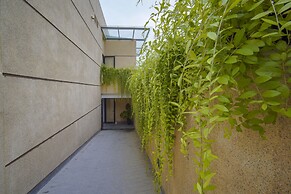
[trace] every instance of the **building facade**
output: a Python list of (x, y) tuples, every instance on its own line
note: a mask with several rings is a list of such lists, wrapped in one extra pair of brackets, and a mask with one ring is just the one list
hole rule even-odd
[(0, 127), (0, 193), (6, 194), (11, 193), (27, 193), (32, 189), (77, 149), (101, 129), (101, 100), (100, 67), (103, 62), (111, 57), (115, 59), (115, 66), (135, 65), (135, 56), (136, 40), (106, 40), (102, 29), (106, 24), (99, 1), (95, 0), (53, 0), (47, 1), (25, 0), (0, 0)]

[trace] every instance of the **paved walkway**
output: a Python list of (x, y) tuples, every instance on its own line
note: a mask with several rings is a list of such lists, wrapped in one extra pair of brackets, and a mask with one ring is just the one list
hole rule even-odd
[(46, 193), (53, 194), (154, 194), (155, 192), (153, 181), (153, 177), (150, 168), (150, 164), (146, 155), (140, 151), (140, 145), (138, 137), (134, 130), (103, 130), (94, 137), (66, 164), (62, 168), (44, 187), (37, 192), (40, 194)]

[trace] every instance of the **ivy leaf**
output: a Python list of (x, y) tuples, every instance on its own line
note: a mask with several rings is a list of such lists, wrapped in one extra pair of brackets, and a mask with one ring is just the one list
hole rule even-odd
[(238, 61), (237, 58), (239, 56), (234, 55), (233, 56), (229, 56), (225, 62), (227, 64), (232, 64), (237, 62)]
[(284, 28), (290, 27), (289, 26), (291, 25), (291, 21), (290, 21), (288, 22), (287, 22), (283, 25), (282, 26), (280, 29), (281, 32)]
[(278, 90), (280, 92), (282, 97), (287, 98), (288, 98), (290, 94), (290, 90), (288, 86), (283, 84), (281, 86), (277, 88), (277, 92)]
[(274, 11), (267, 11), (260, 13), (255, 16), (252, 18), (251, 19), (251, 20), (255, 20), (263, 17), (273, 12)]
[(267, 33), (265, 32), (258, 31), (260, 32), (256, 32), (251, 35), (252, 38), (258, 38), (263, 36)]
[(192, 43), (192, 40), (189, 40), (187, 43), (185, 51), (187, 54), (190, 48)]
[(199, 194), (203, 194), (201, 186), (199, 183), (200, 182), (197, 182), (196, 187), (199, 193)]
[(276, 48), (281, 51), (285, 51), (286, 50), (288, 46), (286, 42), (284, 41), (280, 41), (276, 44)]
[(263, 97), (270, 98), (278, 96), (282, 93), (276, 90), (268, 90), (266, 91), (262, 94)]
[(239, 30), (236, 34), (234, 38), (234, 45), (237, 46), (238, 46), (244, 36), (245, 32), (245, 31), (244, 27), (243, 29)]
[(268, 106), (266, 106), (268, 105), (264, 103), (265, 104), (262, 104), (261, 108), (263, 109), (261, 110), (266, 110)]
[(220, 85), (215, 88), (210, 92), (210, 96), (214, 94), (216, 92), (220, 92), (221, 90), (222, 85)]
[(224, 112), (229, 112), (229, 110), (223, 105), (218, 104), (214, 105), (214, 109), (215, 107), (216, 109), (221, 111)]
[(248, 11), (252, 11), (253, 10), (257, 7), (263, 2), (265, 1), (263, 0), (260, 1), (252, 5), (248, 10)]
[(207, 35), (209, 38), (215, 41), (216, 41), (217, 37), (217, 34), (214, 32), (208, 32)]
[(291, 2), (285, 5), (279, 10), (278, 14), (280, 14), (287, 10), (291, 8)]
[(183, 75), (183, 73), (182, 73), (179, 78), (178, 81), (178, 83), (177, 83), (179, 87), (181, 87)]
[(206, 189), (210, 183), (210, 182), (214, 175), (215, 177), (216, 173), (211, 173), (207, 175), (206, 174), (204, 181), (205, 179), (205, 183), (203, 184), (203, 188)]
[(271, 79), (273, 78), (270, 76), (260, 76), (255, 79), (255, 83), (259, 83), (257, 84), (263, 83), (270, 80)]
[(280, 105), (280, 103), (279, 102), (271, 101), (270, 101), (265, 102), (269, 105), (276, 106)]
[(244, 99), (251, 98), (257, 95), (257, 93), (256, 92), (251, 90), (252, 91), (248, 91), (244, 93), (239, 97), (242, 99)]
[(180, 65), (176, 66), (173, 70), (175, 71), (181, 68), (182, 66), (183, 65)]
[(226, 97), (222, 95), (220, 95), (219, 97), (218, 95), (218, 100), (223, 103), (230, 103), (230, 100)]
[(241, 55), (250, 56), (248, 55), (253, 55), (253, 51), (248, 48), (244, 47), (245, 48), (241, 48), (235, 51), (237, 52), (234, 52)]
[(285, 115), (290, 118), (291, 116), (291, 108), (289, 108), (285, 111)]
[(203, 189), (206, 191), (211, 191), (216, 189), (217, 188), (213, 185), (209, 185)]
[(280, 61), (281, 59), (281, 55), (278, 53), (274, 53), (270, 55), (270, 58), (275, 61)]
[(219, 77), (217, 81), (221, 84), (227, 85), (229, 80), (229, 76), (227, 75), (223, 75)]
[(168, 102), (171, 104), (180, 108), (180, 105), (178, 103), (174, 102)]
[(273, 33), (269, 33), (262, 36), (262, 38), (265, 38), (271, 36), (276, 36), (280, 34), (277, 32), (271, 32)]
[(255, 45), (259, 47), (261, 47), (265, 46), (265, 44), (263, 40), (255, 39), (249, 39), (251, 40), (247, 40), (246, 43), (250, 45)]
[(235, 75), (239, 72), (240, 68), (241, 67), (235, 67), (232, 71), (232, 75), (234, 76)]
[(286, 3), (290, 2), (290, 0), (279, 0), (275, 5), (285, 4)]
[(225, 13), (227, 13), (237, 5), (241, 0), (235, 0), (230, 6)]
[(197, 57), (193, 50), (190, 50), (189, 53), (189, 59), (191, 60), (195, 60)]
[(268, 115), (264, 118), (264, 122), (268, 124), (273, 123), (274, 123), (277, 117), (277, 113), (275, 112), (268, 112)]
[(263, 21), (269, 24), (273, 25), (277, 25), (278, 24), (274, 21), (269, 19), (266, 19), (262, 18)]
[(247, 48), (253, 51), (254, 52), (259, 52), (259, 47), (257, 45), (251, 44), (247, 44), (242, 47), (243, 48)]

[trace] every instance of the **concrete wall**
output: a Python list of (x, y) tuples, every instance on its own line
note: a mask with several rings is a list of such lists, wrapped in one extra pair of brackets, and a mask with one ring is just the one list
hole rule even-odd
[[(4, 114), (3, 109), (4, 103), (3, 99), (4, 95), (4, 84), (3, 86), (4, 78), (2, 72), (3, 72), (2, 57), (2, 45), (1, 47), (2, 37), (0, 32), (0, 193), (4, 193), (4, 165), (4, 156), (3, 158), (4, 152), (4, 127), (3, 120)], [(0, 24), (2, 23), (2, 19), (1, 14), (0, 12)], [(1, 0), (0, 2), (0, 8), (1, 6)]]
[[(101, 128), (101, 107), (100, 66), (102, 62), (102, 53), (104, 53), (104, 44), (100, 25), (106, 25), (98, 0), (52, 0), (48, 1), (26, 0), (0, 0), (0, 72), (0, 161), (0, 193), (25, 193), (29, 191), (71, 154)], [(90, 17), (96, 14), (99, 25)]]
[(107, 40), (105, 43), (105, 56), (115, 56), (115, 66), (116, 68), (135, 67), (136, 63), (136, 41), (132, 40)]
[[(227, 125), (221, 125), (214, 129), (211, 138), (215, 141), (213, 145), (213, 153), (220, 158), (214, 161), (212, 166), (213, 172), (217, 173), (213, 180), (213, 184), (216, 186), (216, 190), (208, 193), (226, 194), (227, 193), (240, 194), (257, 193), (262, 194), (285, 193), (291, 193), (290, 179), (291, 179), (290, 159), (291, 141), (291, 132), (290, 128), (291, 124), (291, 120), (287, 119), (279, 118), (276, 125), (266, 126), (266, 132), (267, 140), (263, 140), (258, 133), (250, 130), (246, 130), (241, 133), (234, 131), (230, 139), (224, 138), (224, 129)], [(174, 150), (174, 163), (173, 176), (169, 177), (166, 171), (163, 175), (163, 188), (167, 194), (180, 194), (199, 193), (194, 191), (193, 186), (197, 178), (195, 171), (193, 159), (195, 150), (192, 144), (189, 145), (189, 154), (187, 157), (180, 152), (180, 143), (181, 133), (176, 131), (176, 140)], [(191, 127), (192, 119), (188, 119), (188, 127)], [(153, 148), (152, 146), (148, 151), (149, 154)]]

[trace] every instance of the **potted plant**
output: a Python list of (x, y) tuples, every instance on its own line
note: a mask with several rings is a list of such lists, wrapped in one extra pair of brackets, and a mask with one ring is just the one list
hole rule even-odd
[(130, 125), (128, 124), (132, 124), (132, 112), (131, 105), (128, 103), (127, 103), (125, 108), (126, 108), (120, 115), (120, 117), (126, 120), (127, 120), (127, 124)]

